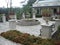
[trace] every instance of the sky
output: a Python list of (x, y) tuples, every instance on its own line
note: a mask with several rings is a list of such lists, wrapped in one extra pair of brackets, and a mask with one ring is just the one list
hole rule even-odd
[[(12, 0), (12, 7), (21, 7), (26, 4), (27, 4), (27, 2), (28, 0)], [(8, 7), (10, 7), (10, 0), (0, 0), (0, 7), (2, 7), (6, 8), (7, 6), (7, 1), (8, 3)], [(20, 3), (23, 2), (24, 2), (25, 1), (25, 3)]]

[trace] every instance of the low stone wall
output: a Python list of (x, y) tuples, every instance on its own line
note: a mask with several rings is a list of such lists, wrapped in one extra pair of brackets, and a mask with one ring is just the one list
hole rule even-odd
[(34, 19), (30, 20), (22, 20), (18, 21), (18, 23), (17, 24), (21, 26), (31, 26), (40, 24), (41, 23), (37, 20)]

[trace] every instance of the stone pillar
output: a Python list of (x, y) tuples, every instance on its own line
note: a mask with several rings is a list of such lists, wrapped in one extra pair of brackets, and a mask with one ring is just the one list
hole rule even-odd
[(24, 20), (25, 18), (25, 14), (23, 12), (22, 16)]
[(6, 22), (6, 18), (5, 14), (1, 14), (3, 15), (2, 18), (4, 24)]
[(16, 20), (9, 20), (9, 26), (10, 30), (16, 30)]
[(41, 38), (46, 39), (51, 39), (51, 35), (52, 31), (51, 33), (52, 27), (51, 29), (52, 23), (51, 25), (49, 24), (43, 24), (41, 25), (42, 27), (41, 31), (40, 29), (41, 33), (40, 34)]
[(17, 20), (17, 17), (15, 13), (15, 20)]
[(33, 13), (33, 19), (37, 18), (35, 17), (35, 13)]
[(60, 19), (55, 19), (55, 30), (57, 30), (57, 29), (60, 24)]
[(35, 13), (36, 15), (36, 11), (33, 7), (33, 19), (35, 19), (36, 18)]

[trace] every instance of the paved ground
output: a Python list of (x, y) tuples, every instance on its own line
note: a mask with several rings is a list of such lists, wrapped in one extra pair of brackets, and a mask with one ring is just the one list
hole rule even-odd
[[(21, 45), (16, 43), (15, 43), (8, 40), (0, 36), (0, 45)], [(7, 22), (5, 23), (0, 23), (0, 33), (4, 32), (9, 30), (9, 25), (8, 27), (9, 23)]]
[[(39, 22), (41, 23), (38, 25), (32, 26), (18, 26), (17, 24), (16, 28), (19, 32), (20, 31), (24, 33), (28, 33), (32, 35), (39, 36), (40, 32), (41, 26), (40, 24), (44, 23), (45, 23), (44, 19), (43, 21), (42, 18), (37, 18), (37, 20), (41, 21)], [(5, 39), (4, 38), (0, 36), (0, 45), (19, 45), (21, 44), (17, 44)], [(9, 30), (9, 22), (5, 22), (7, 23), (0, 23), (0, 33), (4, 32)]]
[(15, 43), (8, 40), (0, 36), (0, 45), (20, 45), (22, 44)]
[[(16, 29), (24, 33), (26, 33), (26, 32), (32, 35), (34, 34), (35, 35), (39, 35), (40, 34), (39, 29), (40, 31), (40, 25), (32, 26), (18, 26), (18, 24)], [(7, 40), (4, 38), (0, 36), (0, 45), (19, 45), (21, 44), (17, 44), (8, 40)], [(9, 22), (5, 22), (7, 23), (0, 23), (0, 33), (5, 32), (9, 30)]]
[[(17, 25), (17, 28), (15, 28), (24, 33), (28, 32), (27, 33), (39, 35), (36, 33), (40, 32), (39, 33), (41, 32), (37, 31), (38, 30), (40, 29), (38, 24), (37, 26), (39, 29), (36, 28), (36, 26), (22, 26), (24, 27), (20, 26)], [(7, 40), (4, 38), (0, 36), (0, 45), (19, 45), (21, 44), (17, 44), (8, 40)], [(9, 22), (5, 22), (7, 23), (0, 23), (0, 33), (4, 32), (9, 30)], [(35, 29), (36, 31), (34, 31)]]
[[(28, 34), (39, 36), (41, 27), (40, 23), (39, 25), (31, 26), (22, 26), (16, 25), (16, 29), (19, 31), (23, 32), (24, 33), (30, 33)], [(0, 33), (3, 32), (10, 30), (9, 29), (9, 22), (5, 22), (7, 23), (0, 23)], [(38, 19), (41, 21), (43, 19)]]

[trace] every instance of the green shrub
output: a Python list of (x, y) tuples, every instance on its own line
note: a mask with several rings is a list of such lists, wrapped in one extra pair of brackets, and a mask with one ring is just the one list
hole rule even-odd
[(19, 34), (23, 34), (20, 32), (15, 30), (11, 30), (6, 32), (1, 33), (1, 36), (5, 37), (7, 39), (12, 40), (16, 37), (21, 35)]

